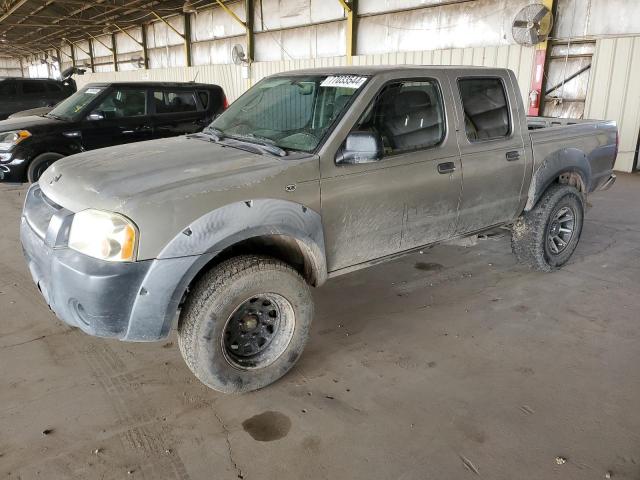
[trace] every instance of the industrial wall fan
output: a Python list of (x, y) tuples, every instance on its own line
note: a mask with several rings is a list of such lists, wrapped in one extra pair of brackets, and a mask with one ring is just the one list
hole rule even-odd
[(512, 27), (512, 34), (515, 41), (519, 44), (529, 46), (535, 45), (546, 40), (551, 32), (553, 24), (553, 14), (548, 8), (541, 4), (532, 4), (525, 7), (519, 11), (514, 20)]
[(243, 48), (241, 44), (235, 44), (232, 49), (231, 56), (232, 58), (232, 62), (237, 65), (241, 65), (247, 63), (246, 55)]

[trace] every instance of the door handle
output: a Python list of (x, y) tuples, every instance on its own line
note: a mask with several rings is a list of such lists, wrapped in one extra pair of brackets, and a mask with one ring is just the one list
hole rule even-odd
[(439, 174), (447, 174), (452, 173), (456, 170), (455, 163), (453, 162), (444, 162), (439, 164), (438, 163), (437, 169)]
[(509, 161), (516, 161), (520, 159), (520, 152), (518, 151), (510, 151), (506, 153), (506, 160)]

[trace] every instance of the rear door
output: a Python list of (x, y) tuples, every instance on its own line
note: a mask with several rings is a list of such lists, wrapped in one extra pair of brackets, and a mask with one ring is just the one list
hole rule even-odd
[(323, 164), (321, 183), (323, 219), (329, 272), (338, 270), (448, 238), (454, 234), (462, 183), (459, 155), (453, 120), (455, 116), (447, 75), (437, 72), (427, 78), (404, 78), (385, 82), (351, 131), (370, 131), (381, 135), (385, 149), (383, 157), (373, 163), (361, 164)]
[(202, 131), (207, 124), (206, 118), (206, 113), (198, 96), (195, 90), (191, 89), (167, 88), (157, 88), (152, 91), (151, 97), (153, 110), (154, 138), (163, 138), (198, 132)]
[(460, 147), (464, 186), (456, 234), (468, 233), (513, 220), (519, 212), (523, 194), (524, 179), (530, 160), (524, 147), (522, 125), (522, 104), (518, 101), (517, 92), (509, 76), (500, 71), (488, 71), (487, 75), (453, 75), (452, 86), (457, 96), (455, 104), (458, 111), (458, 140)]
[(90, 114), (81, 123), (81, 128), (83, 143), (86, 149), (93, 149), (100, 148), (152, 139), (153, 130), (151, 120), (148, 114), (147, 88), (142, 87), (138, 88), (130, 87), (116, 87), (109, 90), (93, 108)]

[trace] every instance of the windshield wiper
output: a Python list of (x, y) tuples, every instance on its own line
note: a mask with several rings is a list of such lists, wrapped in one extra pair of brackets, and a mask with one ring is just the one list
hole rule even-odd
[(49, 112), (43, 116), (49, 117), (47, 118), (52, 118), (58, 120), (63, 121), (65, 120), (61, 117), (57, 115), (53, 114)]
[(248, 143), (260, 145), (267, 152), (277, 156), (282, 157), (287, 156), (287, 152), (282, 148), (276, 145), (273, 140), (265, 137), (257, 136), (253, 134), (246, 134), (248, 135), (236, 136), (232, 137), (232, 138), (243, 141), (243, 140)]
[(215, 127), (207, 127), (201, 132), (204, 134), (210, 137), (213, 141), (218, 142), (225, 138), (225, 135), (223, 131)]

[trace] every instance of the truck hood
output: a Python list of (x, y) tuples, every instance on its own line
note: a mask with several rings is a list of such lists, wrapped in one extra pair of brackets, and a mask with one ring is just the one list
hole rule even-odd
[[(282, 158), (250, 152), (197, 138), (182, 137), (143, 142), (96, 150), (68, 157), (57, 162), (44, 173), (39, 182), (43, 192), (55, 202), (72, 211), (93, 208), (128, 213), (141, 203), (161, 205), (180, 197), (232, 190), (249, 190), (252, 186), (273, 177), (299, 163), (302, 158), (293, 156)], [(296, 169), (298, 181), (312, 180), (303, 176), (313, 176), (312, 169)], [(306, 160), (312, 156), (305, 155)]]

